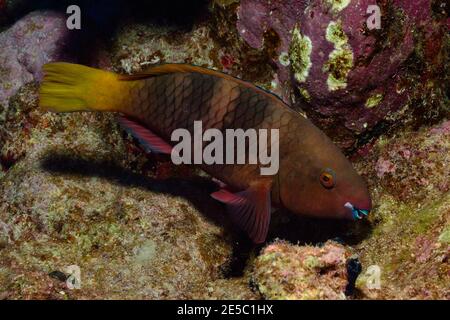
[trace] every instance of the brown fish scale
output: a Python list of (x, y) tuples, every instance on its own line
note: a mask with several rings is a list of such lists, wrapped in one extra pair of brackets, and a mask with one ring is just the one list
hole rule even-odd
[[(202, 121), (203, 129), (216, 128), (225, 133), (225, 129), (280, 129), (280, 163), (282, 156), (288, 154), (291, 149), (299, 146), (298, 129), (303, 119), (285, 106), (281, 101), (252, 87), (230, 80), (206, 74), (196, 73), (172, 73), (137, 81), (140, 85), (135, 85), (132, 90), (132, 114), (166, 141), (170, 143), (170, 136), (175, 129), (182, 128), (186, 129), (193, 133), (194, 121)], [(205, 170), (220, 179), (241, 188), (247, 187), (250, 181), (261, 178), (259, 165), (214, 165), (204, 166)]]
[[(170, 153), (171, 147), (160, 141), (155, 135), (173, 145), (171, 137), (175, 129), (186, 129), (197, 136), (203, 132), (193, 132), (195, 120), (201, 121), (203, 131), (213, 127), (223, 133), (218, 138), (226, 143), (222, 157), (214, 159), (218, 162), (230, 160), (226, 152), (233, 152), (235, 162), (246, 156), (246, 164), (231, 164), (201, 165), (202, 169), (227, 184), (228, 188), (212, 193), (213, 198), (226, 204), (232, 220), (240, 225), (255, 243), (261, 243), (266, 238), (271, 204), (282, 206), (298, 214), (308, 214), (321, 217), (360, 218), (354, 215), (366, 215), (372, 206), (369, 192), (364, 182), (341, 152), (326, 135), (305, 118), (291, 109), (278, 98), (249, 83), (209, 69), (180, 64), (170, 64), (153, 67), (145, 72), (129, 76), (120, 75), (79, 65), (64, 63), (51, 63), (44, 67), (45, 75), (40, 93), (39, 106), (45, 110), (59, 112), (92, 111), (121, 112), (126, 116), (119, 116), (120, 124), (142, 142), (146, 150)], [(254, 130), (247, 138), (255, 137), (254, 146), (247, 141), (228, 141), (227, 129), (241, 130), (244, 135), (249, 128)], [(262, 164), (249, 164), (250, 158), (261, 161), (262, 153), (271, 154), (269, 166), (278, 171), (271, 176), (263, 176)], [(273, 158), (271, 142), (273, 129), (279, 129), (279, 159)], [(269, 130), (267, 150), (261, 150), (261, 129)], [(197, 147), (207, 147), (207, 142), (191, 141), (195, 152)], [(257, 155), (248, 152), (258, 143)], [(237, 147), (244, 143), (245, 150), (238, 153)], [(195, 153), (192, 161), (198, 162)], [(235, 149), (229, 150), (231, 142)]]

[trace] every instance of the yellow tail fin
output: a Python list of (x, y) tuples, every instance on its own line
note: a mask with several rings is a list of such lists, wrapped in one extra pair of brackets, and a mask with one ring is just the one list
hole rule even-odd
[(46, 64), (43, 68), (45, 76), (40, 89), (40, 98), (39, 107), (45, 110), (56, 112), (95, 111), (119, 111), (119, 104), (122, 85), (117, 74), (76, 64), (64, 63), (59, 62)]

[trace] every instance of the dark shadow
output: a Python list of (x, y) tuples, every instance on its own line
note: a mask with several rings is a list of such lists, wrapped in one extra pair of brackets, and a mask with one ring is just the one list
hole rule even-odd
[(298, 216), (284, 209), (281, 209), (272, 214), (271, 226), (269, 230), (268, 241), (271, 241), (277, 238), (284, 239), (294, 243), (304, 244), (321, 245), (330, 239), (346, 245), (356, 245), (366, 238), (372, 231), (372, 226), (367, 220), (357, 221), (352, 221), (337, 219), (321, 219)]
[(95, 59), (99, 50), (109, 46), (118, 29), (126, 23), (140, 23), (174, 27), (178, 30), (187, 31), (191, 29), (194, 23), (206, 20), (209, 15), (208, 5), (210, 1), (204, 0), (195, 0), (191, 1), (179, 0), (157, 0), (147, 1), (113, 0), (38, 0), (36, 1), (19, 1), (8, 13), (7, 21), (0, 21), (3, 24), (12, 24), (28, 13), (39, 10), (49, 10), (56, 11), (69, 16), (66, 12), (69, 5), (79, 5), (81, 12), (81, 30), (71, 30), (66, 41), (67, 45), (62, 54), (63, 59), (73, 62), (95, 66)]
[[(44, 170), (59, 174), (80, 177), (96, 177), (106, 179), (125, 187), (133, 187), (142, 188), (153, 192), (169, 194), (186, 198), (202, 214), (216, 224), (224, 226), (226, 234), (231, 236), (233, 251), (232, 257), (224, 272), (224, 277), (238, 277), (242, 276), (248, 260), (252, 253), (261, 249), (264, 245), (255, 245), (227, 219), (224, 206), (208, 195), (217, 190), (218, 186), (208, 178), (199, 177), (156, 179), (137, 173), (110, 162), (79, 158), (73, 155), (50, 153), (42, 160), (41, 165)], [(273, 214), (268, 237), (266, 243), (273, 241), (277, 238), (287, 240), (293, 243), (320, 245), (330, 239), (349, 245), (357, 244), (369, 234), (371, 230), (369, 223), (358, 222), (362, 228), (355, 232), (355, 222), (338, 220), (315, 219), (300, 217), (285, 210), (279, 210)]]
[(243, 277), (245, 269), (248, 264), (248, 260), (253, 252), (258, 251), (262, 248), (264, 244), (259, 245), (255, 245), (245, 234), (241, 232), (237, 232), (234, 238), (232, 256), (227, 267), (224, 271), (224, 277), (227, 278)]
[(272, 213), (271, 221), (268, 236), (266, 242), (260, 245), (254, 245), (247, 237), (241, 233), (235, 235), (235, 240), (233, 248), (233, 256), (229, 266), (225, 273), (226, 277), (239, 277), (243, 276), (248, 260), (252, 254), (259, 254), (259, 251), (268, 243), (272, 242), (276, 239), (286, 240), (292, 243), (302, 245), (314, 245), (321, 246), (329, 240), (332, 240), (345, 245), (357, 245), (363, 240), (367, 238), (372, 231), (372, 225), (367, 221), (351, 221), (327, 219), (318, 219), (298, 216), (284, 209)]
[(207, 0), (158, 0), (144, 1), (122, 0), (35, 0), (31, 1), (15, 1), (14, 5), (9, 5), (7, 12), (8, 23), (12, 23), (30, 12), (40, 10), (53, 10), (65, 13), (69, 5), (76, 5), (80, 7), (83, 19), (86, 19), (88, 26), (94, 26), (99, 28), (99, 30), (90, 29), (91, 33), (99, 31), (105, 33), (116, 27), (122, 21), (133, 19), (133, 21), (141, 23), (148, 23), (185, 28), (191, 28), (194, 23), (207, 18), (209, 13), (208, 7), (210, 2)]
[(202, 177), (184, 178), (171, 178), (162, 180), (149, 177), (143, 175), (132, 171), (110, 162), (79, 158), (73, 155), (67, 155), (55, 153), (50, 153), (42, 159), (41, 166), (46, 171), (59, 174), (78, 177), (96, 177), (106, 179), (124, 187), (135, 187), (144, 189), (159, 193), (163, 193), (187, 198), (196, 208), (216, 223), (223, 224), (224, 211), (221, 205), (207, 195), (217, 190), (216, 184), (210, 180)]
[(218, 189), (217, 185), (209, 179), (197, 176), (190, 178), (171, 178), (162, 180), (148, 177), (117, 165), (108, 161), (101, 161), (90, 159), (84, 159), (80, 158), (75, 155), (61, 154), (54, 152), (50, 152), (41, 160), (41, 167), (48, 172), (75, 177), (97, 177), (111, 181), (125, 187), (133, 187), (145, 189), (158, 193), (163, 193), (186, 198), (202, 214), (216, 224), (223, 226), (225, 230), (226, 237), (230, 236), (233, 247), (233, 253), (229, 263), (224, 268), (224, 277), (236, 277), (242, 275), (250, 254), (255, 247), (252, 242), (227, 219), (224, 206), (213, 199), (208, 195)]

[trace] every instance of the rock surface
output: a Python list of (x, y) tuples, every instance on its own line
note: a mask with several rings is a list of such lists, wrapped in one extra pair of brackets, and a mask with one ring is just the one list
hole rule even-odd
[[(77, 114), (67, 115), (43, 114), (37, 110), (36, 87), (28, 86), (16, 95), (12, 105), (15, 111), (1, 131), (3, 145), (1, 151), (3, 162), (9, 161), (8, 169), (1, 179), (0, 213), (2, 244), (0, 264), (1, 289), (10, 298), (94, 298), (181, 299), (219, 296), (223, 298), (233, 298), (221, 289), (228, 284), (224, 277), (232, 252), (228, 231), (224, 231), (222, 208), (212, 201), (205, 200), (205, 183), (179, 180), (159, 180), (148, 176), (138, 163), (146, 162), (138, 151), (126, 152), (135, 148), (131, 141), (124, 139), (112, 116)], [(81, 270), (81, 289), (71, 291), (53, 280), (47, 275), (76, 264)], [(239, 297), (253, 299), (256, 295), (238, 281), (232, 280), (233, 288), (240, 288)], [(54, 288), (64, 291), (60, 296)]]
[(10, 97), (23, 85), (37, 79), (41, 76), (41, 71), (42, 65), (48, 62), (60, 59), (68, 33), (64, 15), (55, 12), (45, 11), (40, 12), (34, 12), (28, 15), (0, 34), (0, 46), (2, 49), (0, 53), (0, 106), (6, 109)]
[(440, 1), (422, 0), (414, 2), (407, 0), (377, 1), (381, 11), (381, 29), (369, 30), (367, 26), (367, 8), (375, 2), (367, 0), (337, 1), (330, 0), (298, 1), (277, 1), (243, 0), (238, 10), (237, 31), (250, 46), (269, 52), (276, 66), (277, 80), (284, 86), (289, 86), (289, 72), (293, 81), (292, 89), (296, 97), (291, 103), (302, 109), (344, 149), (352, 150), (367, 142), (368, 137), (375, 136), (397, 122), (414, 119), (415, 110), (422, 104), (434, 109), (446, 109), (441, 100), (445, 97), (442, 71), (448, 59), (448, 29), (444, 12), (447, 5)]
[[(416, 131), (407, 131), (392, 137), (381, 137), (368, 153), (360, 157), (354, 164), (368, 178), (375, 206), (371, 221), (373, 231), (357, 246), (364, 268), (362, 277), (358, 283), (365, 297), (373, 298), (434, 299), (450, 299), (450, 292), (448, 286), (450, 275), (448, 231), (450, 227), (450, 123), (448, 120), (431, 127), (424, 127)], [(370, 265), (378, 265), (381, 270), (381, 290), (367, 290), (364, 274)]]
[(279, 241), (271, 244), (265, 248), (255, 262), (255, 267), (254, 280), (259, 290), (266, 299), (296, 300), (339, 299), (346, 299), (345, 290), (348, 283), (346, 264), (349, 255), (345, 247), (336, 243), (328, 242), (322, 247), (306, 246), (295, 246), (288, 243)]
[[(448, 288), (450, 272), (448, 260), (450, 227), (449, 170), (449, 104), (445, 95), (448, 43), (442, 10), (446, 10), (441, 1), (420, 0), (415, 3), (401, 0), (377, 1), (387, 14), (382, 32), (361, 31), (365, 0), (339, 1), (307, 1), (212, 0), (210, 15), (188, 28), (134, 21), (124, 22), (99, 49), (92, 47), (93, 65), (124, 73), (138, 72), (156, 63), (171, 62), (192, 63), (219, 70), (255, 83), (304, 109), (312, 121), (328, 132), (331, 138), (352, 153), (353, 164), (369, 183), (375, 205), (368, 221), (358, 223), (308, 220), (277, 212), (273, 216), (268, 243), (261, 251), (244, 240), (224, 214), (223, 207), (208, 196), (217, 187), (200, 173), (185, 168), (173, 167), (167, 159), (144, 155), (137, 144), (118, 127), (113, 115), (81, 113), (64, 115), (43, 113), (37, 109), (37, 92), (40, 67), (47, 61), (65, 58), (60, 55), (66, 44), (61, 15), (53, 12), (34, 12), (0, 33), (0, 42), (6, 50), (0, 53), (7, 69), (1, 70), (0, 93), (3, 114), (0, 118), (0, 299), (174, 298), (223, 299), (330, 299), (358, 298), (397, 299), (450, 299)], [(354, 296), (343, 295), (348, 282), (345, 262), (357, 254), (363, 267)], [(348, 61), (350, 47), (352, 52), (351, 68), (335, 73), (329, 57), (341, 57), (340, 62)], [(68, 268), (75, 265), (81, 270), (81, 288), (72, 291)], [(329, 90), (329, 74), (344, 75), (347, 81), (332, 81), (339, 89)], [(380, 271), (380, 289), (367, 287), (378, 267)]]

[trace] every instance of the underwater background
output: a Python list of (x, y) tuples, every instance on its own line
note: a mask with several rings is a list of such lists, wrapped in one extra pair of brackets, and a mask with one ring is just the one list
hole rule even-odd
[[(430, 299), (450, 299), (450, 135), (449, 78), (450, 22), (447, 0), (285, 0), (145, 1), (60, 1), (0, 0), (0, 299)], [(268, 241), (256, 247), (231, 224), (222, 205), (208, 197), (215, 185), (206, 174), (144, 153), (136, 142), (120, 128), (112, 114), (83, 113), (63, 114), (44, 113), (38, 109), (38, 90), (45, 62), (64, 60), (131, 75), (159, 63), (188, 63), (221, 71), (253, 83), (276, 94), (324, 131), (345, 153), (370, 186), (374, 207), (367, 221), (351, 222), (302, 218), (281, 210), (273, 213)], [(81, 8), (81, 30), (68, 30), (66, 8), (75, 3)], [(376, 3), (381, 9), (381, 29), (367, 29), (367, 7)], [(75, 268), (81, 273), (75, 288), (69, 284)]]

